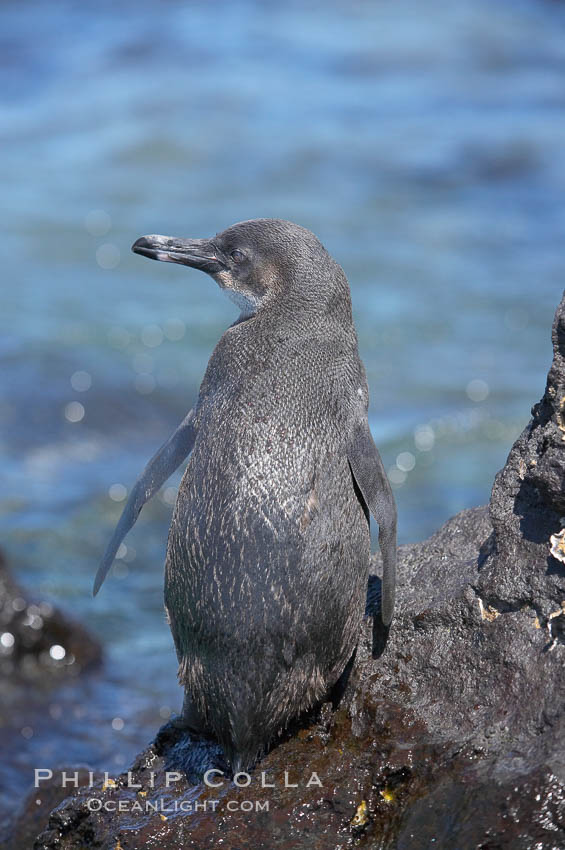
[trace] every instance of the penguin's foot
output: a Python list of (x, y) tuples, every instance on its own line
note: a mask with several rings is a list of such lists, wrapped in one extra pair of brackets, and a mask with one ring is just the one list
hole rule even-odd
[(185, 693), (182, 711), (179, 716), (171, 720), (171, 724), (177, 729), (188, 731), (195, 735), (206, 735), (207, 730), (203, 717), (196, 707), (192, 698), (188, 693)]
[(180, 716), (174, 717), (170, 720), (171, 725), (176, 729), (189, 731), (193, 731), (190, 723), (185, 720), (182, 714)]

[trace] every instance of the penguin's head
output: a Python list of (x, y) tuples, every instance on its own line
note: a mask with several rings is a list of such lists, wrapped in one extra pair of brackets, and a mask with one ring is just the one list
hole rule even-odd
[(158, 260), (183, 264), (209, 273), (240, 309), (242, 318), (251, 317), (263, 308), (283, 300), (299, 309), (322, 307), (340, 297), (349, 302), (348, 283), (342, 270), (312, 232), (294, 223), (277, 219), (256, 219), (237, 223), (210, 239), (190, 239), (152, 235), (141, 237), (132, 246), (133, 252)]

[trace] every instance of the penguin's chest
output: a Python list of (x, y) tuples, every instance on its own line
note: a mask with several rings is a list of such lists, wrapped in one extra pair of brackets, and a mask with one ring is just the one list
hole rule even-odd
[(220, 572), (224, 583), (247, 581), (269, 585), (291, 573), (313, 581), (321, 561), (351, 561), (357, 550), (363, 562), (367, 560), (369, 543), (367, 519), (356, 494), (341, 435), (329, 416), (325, 419), (298, 403), (290, 404), (275, 396), (265, 403), (265, 398), (223, 408), (216, 404), (211, 415), (203, 418), (195, 448), (180, 486), (169, 539), (169, 557), (191, 582), (217, 581)]
[(285, 513), (291, 508), (287, 501), (311, 488), (313, 478), (323, 474), (330, 479), (335, 475), (342, 476), (344, 467), (343, 435), (333, 411), (329, 410), (327, 400), (320, 396), (320, 391), (297, 380), (295, 375), (277, 375), (276, 379), (263, 374), (254, 384), (253, 393), (234, 385), (229, 392), (218, 392), (204, 405), (198, 435), (184, 484), (189, 485), (190, 478), (211, 481), (206, 501), (228, 499), (232, 502), (241, 500), (243, 506), (258, 499), (262, 502), (273, 498)]
[(340, 526), (351, 520), (351, 513), (358, 513), (358, 506), (346, 457), (336, 446), (314, 439), (314, 435), (300, 435), (292, 425), (277, 424), (269, 429), (268, 423), (262, 422), (260, 427), (238, 428), (237, 434), (227, 426), (212, 445), (209, 439), (196, 446), (180, 486), (175, 513), (174, 525), (186, 540), (199, 541), (207, 551), (220, 539), (245, 547), (245, 541), (254, 536), (270, 547), (303, 542), (312, 526), (323, 520)]

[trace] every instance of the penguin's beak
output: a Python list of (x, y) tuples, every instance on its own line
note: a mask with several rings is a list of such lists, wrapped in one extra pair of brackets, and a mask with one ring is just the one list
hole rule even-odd
[(132, 246), (132, 251), (155, 260), (183, 264), (203, 271), (213, 275), (218, 272), (224, 267), (224, 263), (218, 255), (218, 251), (210, 240), (202, 239), (188, 239), (155, 235), (147, 235), (139, 238)]

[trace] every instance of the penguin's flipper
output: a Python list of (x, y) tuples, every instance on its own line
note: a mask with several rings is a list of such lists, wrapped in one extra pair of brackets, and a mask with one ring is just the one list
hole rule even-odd
[(93, 596), (97, 594), (110, 569), (120, 545), (128, 532), (134, 525), (143, 506), (160, 488), (185, 459), (193, 448), (196, 432), (194, 425), (194, 410), (191, 410), (175, 431), (150, 460), (134, 485), (113, 535), (106, 549), (104, 556), (96, 574), (93, 590)]
[(349, 438), (347, 455), (354, 478), (366, 504), (379, 526), (379, 543), (383, 561), (382, 598), (381, 617), (385, 628), (390, 625), (394, 611), (396, 576), (396, 533), (397, 515), (395, 502), (390, 484), (368, 426), (368, 421), (357, 421)]

